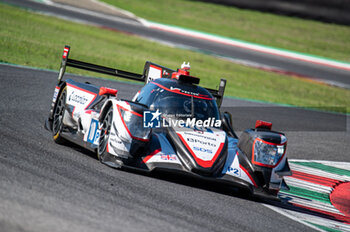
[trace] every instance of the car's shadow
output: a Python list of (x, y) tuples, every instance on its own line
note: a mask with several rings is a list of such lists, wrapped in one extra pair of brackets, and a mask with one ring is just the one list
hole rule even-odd
[(158, 172), (150, 173), (149, 177), (160, 179), (167, 181), (179, 184), (197, 188), (225, 195), (234, 197), (265, 204), (279, 208), (296, 212), (310, 215), (326, 219), (334, 220), (340, 222), (350, 224), (350, 218), (346, 216), (342, 216), (335, 214), (329, 213), (325, 211), (314, 209), (306, 207), (300, 207), (293, 204), (289, 201), (293, 199), (289, 197), (278, 198), (278, 200), (273, 200), (266, 198), (258, 197), (251, 194), (247, 190), (225, 186), (225, 185), (212, 182), (208, 182), (199, 178), (194, 178), (190, 176), (184, 175), (180, 175), (172, 173), (166, 173), (166, 176), (163, 172)]
[[(253, 196), (246, 190), (233, 187), (228, 187), (222, 184), (204, 180), (193, 176), (179, 173), (170, 172), (162, 170), (157, 170), (150, 172), (139, 169), (129, 168), (115, 169), (117, 168), (110, 167), (101, 163), (105, 167), (111, 168), (111, 171), (122, 171), (145, 176), (149, 178), (152, 178), (166, 181), (191, 187), (205, 190), (225, 195), (232, 196), (244, 199), (255, 201), (262, 201), (264, 200)], [(95, 153), (80, 146), (71, 142), (67, 141), (65, 145), (73, 149), (78, 152), (83, 154), (99, 162), (96, 153)]]
[[(162, 170), (158, 170), (150, 172), (145, 171), (137, 169), (127, 168), (122, 168), (122, 170), (118, 169), (113, 171), (123, 171), (145, 176), (145, 177), (157, 179), (182, 185), (187, 186), (192, 188), (196, 188), (224, 195), (238, 198), (246, 200), (255, 202), (262, 203), (280, 208), (310, 215), (341, 222), (350, 223), (350, 218), (346, 217), (338, 217), (335, 215), (323, 213), (324, 212), (305, 208), (299, 207), (289, 203), (290, 198), (286, 197), (282, 199), (277, 200), (273, 200), (255, 196), (253, 195), (247, 190), (225, 185), (223, 184), (205, 180), (194, 176), (179, 173), (175, 173)], [(82, 153), (99, 162), (95, 153), (90, 151), (75, 144), (69, 142), (68, 146), (77, 151)], [(112, 172), (114, 168), (109, 167)]]

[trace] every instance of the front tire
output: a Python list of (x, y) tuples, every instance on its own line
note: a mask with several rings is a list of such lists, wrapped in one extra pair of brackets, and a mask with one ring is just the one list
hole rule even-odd
[(53, 140), (58, 144), (63, 144), (67, 141), (61, 136), (63, 125), (63, 119), (65, 112), (66, 105), (67, 87), (64, 87), (64, 88), (61, 93), (56, 104), (56, 106), (53, 115), (52, 132), (53, 130)]
[(97, 155), (100, 162), (105, 163), (105, 159), (107, 155), (108, 146), (108, 142), (110, 134), (113, 118), (113, 107), (110, 107), (107, 112), (104, 118), (103, 118), (101, 122), (102, 124), (100, 136), (99, 141), (99, 145), (97, 149)]

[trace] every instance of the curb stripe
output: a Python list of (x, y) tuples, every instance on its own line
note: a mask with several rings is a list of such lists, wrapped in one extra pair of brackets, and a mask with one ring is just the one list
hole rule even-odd
[(345, 215), (340, 212), (340, 211), (336, 209), (333, 205), (318, 201), (314, 200), (312, 200), (300, 197), (286, 193), (280, 193), (279, 196), (281, 199), (289, 201), (288, 202), (288, 204), (294, 204), (292, 203), (303, 205), (308, 207), (322, 210), (343, 216)]
[(292, 161), (292, 163), (293, 163), (304, 166), (319, 169), (327, 172), (334, 173), (340, 175), (344, 175), (350, 177), (350, 171), (348, 170), (343, 169), (326, 165), (320, 163), (312, 162), (298, 162)]
[(350, 218), (342, 215), (336, 214), (322, 210), (314, 208), (313, 208), (306, 206), (294, 203), (291, 204), (297, 207), (305, 209), (316, 212), (322, 215), (326, 216), (331, 219), (342, 222), (348, 224), (350, 224)]
[(325, 177), (322, 177), (310, 174), (299, 172), (301, 171), (293, 171), (293, 173), (292, 177), (295, 178), (309, 182), (316, 184), (322, 185), (328, 187), (332, 187), (336, 185), (336, 184), (340, 182), (337, 180)]
[(313, 168), (300, 165), (296, 164), (290, 163), (290, 168), (293, 170), (301, 171), (301, 172), (309, 174), (317, 175), (322, 176), (326, 176), (330, 178), (342, 181), (350, 181), (350, 177), (340, 175), (331, 173), (318, 169)]
[(310, 215), (311, 219), (310, 221), (308, 218), (306, 222), (310, 223), (314, 223), (318, 225), (324, 226), (329, 228), (332, 229), (343, 231), (350, 231), (350, 225), (340, 222), (337, 221), (324, 218), (322, 218), (315, 216), (311, 216)]
[(347, 170), (350, 170), (350, 164), (349, 162), (335, 161), (316, 160), (315, 160), (297, 159), (289, 159), (290, 162), (298, 163), (299, 162), (309, 162), (325, 164), (326, 165), (336, 167)]
[(327, 227), (327, 226), (320, 225), (315, 223), (309, 222), (307, 222), (319, 228), (320, 229), (330, 232), (341, 232), (341, 230), (339, 230)]
[(289, 186), (291, 190), (287, 191), (281, 191), (284, 193), (288, 193), (294, 195), (295, 195), (309, 199), (314, 200), (320, 201), (329, 204), (331, 204), (329, 197), (329, 194), (321, 193), (313, 191), (306, 189), (293, 186)]
[(293, 176), (289, 177), (284, 177), (286, 182), (287, 182), (288, 186), (290, 185), (298, 187), (310, 189), (310, 190), (322, 193), (328, 193), (332, 192), (333, 188), (332, 187), (328, 187), (321, 185), (304, 181), (299, 179), (293, 178)]
[(325, 161), (323, 162), (319, 162), (324, 164), (326, 165), (342, 169), (349, 170), (350, 170), (350, 164), (346, 162), (329, 162)]
[[(340, 205), (333, 204), (331, 197), (336, 188), (344, 183), (350, 183), (350, 163), (342, 162), (335, 162), (311, 160), (289, 160), (293, 175), (285, 178), (286, 184), (290, 187), (290, 191), (282, 190), (278, 195), (282, 202), (282, 206), (266, 206), (272, 209), (299, 222), (307, 225), (317, 230), (324, 231), (350, 231), (350, 216), (339, 210), (344, 206), (347, 211), (346, 203), (339, 197)], [(348, 186), (344, 189), (348, 192)]]
[(324, 232), (324, 231), (313, 225), (308, 223), (307, 221), (303, 220), (299, 217), (298, 217), (293, 214), (295, 212), (288, 210), (282, 210), (281, 208), (266, 204), (262, 204), (266, 207), (288, 218), (302, 224), (315, 230), (318, 231)]

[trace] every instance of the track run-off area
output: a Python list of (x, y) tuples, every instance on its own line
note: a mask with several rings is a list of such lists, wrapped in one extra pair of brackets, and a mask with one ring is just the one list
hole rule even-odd
[(224, 58), (236, 63), (264, 70), (301, 78), (311, 79), (310, 80), (340, 87), (350, 89), (350, 64), (342, 62), (289, 51), (264, 46), (195, 31), (157, 23), (134, 17), (118, 17), (113, 15), (103, 14), (92, 10), (82, 9), (75, 6), (62, 4), (55, 1), (40, 0), (36, 1), (28, 0), (1, 0), (2, 2), (33, 10), (41, 13), (73, 21), (92, 25), (110, 30), (116, 30), (136, 35), (183, 49), (188, 49)]
[[(43, 125), (49, 109), (58, 72), (7, 65), (0, 65), (0, 115), (0, 161), (0, 225), (1, 231), (138, 231), (247, 231), (290, 231), (330, 230), (349, 231), (349, 211), (338, 201), (348, 201), (343, 192), (348, 191), (349, 167), (350, 158), (348, 154), (350, 137), (347, 126), (348, 116), (289, 107), (284, 107), (229, 98), (225, 98), (223, 106), (233, 114), (234, 127), (240, 131), (240, 127), (253, 127), (256, 119), (272, 120), (274, 129), (284, 131), (288, 139), (287, 153), (294, 175), (285, 179), (292, 190), (280, 192), (281, 202), (267, 202), (247, 196), (243, 192), (164, 173), (156, 173), (150, 176), (138, 173), (115, 170), (99, 163), (94, 154), (73, 145), (67, 146), (58, 145), (53, 142), (51, 133), (45, 130)], [(75, 80), (118, 89), (119, 98), (130, 99), (141, 86), (128, 83), (96, 78), (66, 75)], [(316, 161), (311, 160), (325, 160), (338, 162)]]

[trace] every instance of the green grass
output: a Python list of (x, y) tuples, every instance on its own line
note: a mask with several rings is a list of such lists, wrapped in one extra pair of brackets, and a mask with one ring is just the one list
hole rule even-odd
[(123, 0), (101, 0), (110, 4), (132, 12), (138, 16), (156, 22), (178, 26), (233, 38), (255, 43), (326, 57), (350, 62), (350, 27), (296, 18), (249, 10), (245, 10), (233, 7), (229, 7), (216, 4), (187, 0)]
[[(338, 88), (312, 83), (297, 79), (253, 69), (209, 56), (190, 51), (172, 48), (137, 37), (89, 26), (69, 22), (51, 17), (40, 15), (0, 3), (0, 48), (0, 61), (5, 62), (58, 70), (64, 44), (71, 45), (71, 58), (99, 64), (139, 73), (142, 73), (144, 64), (148, 60), (176, 69), (184, 61), (190, 61), (192, 67), (191, 74), (200, 77), (202, 86), (213, 88), (218, 85), (219, 79), (223, 77), (228, 80), (226, 95), (272, 102), (289, 104), (298, 106), (315, 107), (339, 106), (350, 108), (350, 91)], [(68, 67), (67, 72), (82, 74), (97, 75), (94, 73), (90, 73)]]

